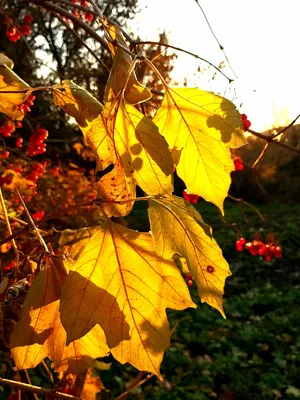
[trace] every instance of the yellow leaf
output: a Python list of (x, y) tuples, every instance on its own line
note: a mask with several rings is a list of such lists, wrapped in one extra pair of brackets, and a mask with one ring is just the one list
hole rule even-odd
[(164, 260), (156, 254), (150, 234), (136, 232), (119, 225), (106, 221), (99, 230), (92, 237), (71, 271), (64, 286), (61, 302), (61, 315), (62, 321), (67, 331), (68, 341), (76, 340), (90, 330), (96, 324), (100, 324), (105, 333), (107, 342), (114, 357), (122, 363), (129, 362), (138, 369), (152, 372), (161, 378), (159, 370), (164, 351), (169, 345), (170, 333), (169, 326), (165, 312), (166, 307), (180, 310), (189, 307), (195, 307), (191, 299), (183, 279), (173, 260)]
[[(150, 99), (152, 96), (150, 91), (138, 81), (134, 71), (131, 72), (129, 79), (128, 76), (132, 63), (132, 56), (118, 46), (115, 46), (110, 43), (108, 45), (113, 57), (113, 65), (107, 84), (104, 97), (104, 103), (109, 102), (119, 95), (128, 79), (126, 89), (124, 94), (126, 101), (132, 104), (140, 103)], [(112, 40), (118, 40), (118, 43), (129, 50), (121, 29), (117, 26), (106, 21), (104, 21), (104, 25), (108, 34)]]
[[(169, 199), (161, 199), (149, 201), (149, 216), (152, 235), (154, 239), (156, 250), (163, 258), (168, 259), (177, 253), (186, 259), (189, 271), (196, 282), (201, 300), (216, 308), (225, 318), (222, 302), (222, 296), (224, 292), (224, 287), (225, 279), (231, 274), (228, 264), (224, 258), (221, 250), (216, 242), (211, 235), (211, 228), (202, 222), (202, 219), (195, 209), (193, 213), (190, 212), (191, 205), (185, 210), (186, 202), (182, 199), (174, 196)], [(195, 221), (194, 215), (197, 217)]]
[(167, 88), (163, 101), (153, 120), (168, 143), (176, 165), (178, 174), (184, 181), (190, 193), (197, 194), (218, 206), (223, 212), (223, 203), (228, 191), (231, 182), (230, 173), (234, 168), (229, 149), (239, 147), (245, 143), (240, 115), (233, 104), (228, 100), (209, 92), (202, 91), (196, 88), (191, 89), (185, 88), (171, 89)]
[(73, 81), (63, 80), (62, 85), (58, 85), (53, 88), (53, 97), (54, 103), (65, 111), (66, 113), (75, 118), (83, 133), (85, 133), (90, 127), (91, 122), (98, 117), (101, 112), (103, 108), (102, 104), (88, 92), (88, 91), (72, 82)]
[(104, 109), (104, 120), (106, 121), (107, 129), (113, 139), (115, 150), (122, 165), (126, 176), (132, 176), (136, 182), (148, 195), (157, 194), (171, 194), (173, 190), (172, 178), (173, 166), (172, 156), (169, 151), (167, 142), (164, 137), (160, 134), (156, 125), (148, 118), (141, 113), (122, 98), (117, 101), (111, 110), (109, 102)]
[(16, 369), (22, 369), (33, 368), (37, 365), (47, 356), (54, 361), (54, 368), (59, 371), (69, 370), (77, 374), (81, 374), (93, 364), (94, 358), (107, 356), (108, 350), (103, 331), (99, 326), (95, 326), (87, 335), (77, 341), (66, 346), (66, 333), (61, 323), (59, 309), (59, 301), (61, 294), (61, 287), (66, 279), (67, 273), (65, 266), (59, 258), (47, 256), (46, 264), (36, 277), (26, 297), (24, 304), (20, 321), (17, 324), (11, 336), (10, 341), (11, 353), (16, 365)]
[(30, 89), (30, 86), (25, 82), (17, 75), (12, 71), (13, 66), (13, 62), (7, 57), (4, 54), (0, 53), (0, 113), (5, 114), (10, 117), (17, 120), (22, 120), (24, 116), (23, 112), (19, 111), (18, 105), (24, 102), (29, 95), (29, 92), (19, 92), (25, 89)]
[(99, 228), (99, 226), (94, 226), (90, 227), (86, 227), (79, 229), (75, 230), (67, 229), (61, 231), (59, 241), (59, 248), (62, 254), (67, 254), (74, 260), (78, 260), (79, 256), (88, 242), (91, 237)]

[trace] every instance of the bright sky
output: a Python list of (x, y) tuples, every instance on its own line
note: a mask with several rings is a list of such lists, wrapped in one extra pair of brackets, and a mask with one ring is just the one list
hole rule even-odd
[[(213, 91), (222, 95), (233, 101), (237, 107), (242, 103), (240, 111), (246, 113), (252, 122), (252, 129), (262, 131), (272, 126), (289, 124), (300, 112), (300, 67), (299, 34), (300, 0), (199, 0), (217, 37), (224, 48), (233, 69), (239, 78), (229, 85), (227, 80), (219, 74), (212, 81), (213, 69), (209, 70), (206, 74), (196, 73), (199, 61), (190, 56), (182, 55), (176, 60), (173, 79), (183, 84), (183, 77), (187, 77), (189, 87), (197, 86), (202, 89)], [(132, 33), (137, 31), (143, 40), (157, 40), (159, 31), (165, 30), (168, 35), (170, 44), (187, 49), (217, 65), (225, 59), (213, 36), (195, 0), (139, 0), (141, 11), (131, 26)], [(229, 77), (234, 78), (233, 74), (229, 68), (222, 69)]]

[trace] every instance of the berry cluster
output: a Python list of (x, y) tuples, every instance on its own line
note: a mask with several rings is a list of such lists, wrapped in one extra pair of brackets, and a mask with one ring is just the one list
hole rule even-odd
[(4, 177), (0, 177), (0, 186), (1, 188), (4, 184), (9, 185), (12, 183), (12, 177), (6, 176), (2, 176)]
[(36, 97), (32, 94), (30, 94), (26, 100), (22, 103), (18, 105), (18, 110), (25, 114), (26, 113), (31, 111), (31, 108), (30, 108), (33, 104)]
[[(93, 14), (87, 12), (83, 12), (82, 16), (86, 22), (92, 22), (94, 17)], [(73, 0), (72, 1), (75, 5), (76, 3), (80, 4), (83, 7), (88, 7), (88, 5), (89, 5), (87, 0)], [(79, 11), (75, 9), (75, 10), (72, 11), (72, 13), (75, 17), (80, 18), (81, 16)]]
[(259, 255), (264, 257), (265, 261), (270, 261), (273, 257), (277, 258), (281, 258), (282, 256), (282, 252), (281, 247), (276, 244), (271, 242), (266, 244), (264, 243), (260, 240), (254, 240), (250, 242), (246, 242), (246, 239), (243, 237), (236, 241), (236, 247), (237, 251), (241, 252), (245, 249), (249, 251), (249, 252), (252, 256)]
[(15, 130), (16, 128), (16, 126), (12, 120), (6, 119), (0, 128), (0, 134), (3, 134), (4, 137), (10, 137)]
[(30, 25), (33, 21), (33, 16), (28, 14), (24, 16), (23, 20), (23, 24), (19, 25), (21, 26), (16, 26), (14, 25), (12, 20), (7, 21), (8, 26), (9, 26), (6, 30), (6, 35), (11, 42), (16, 42), (20, 40), (22, 36), (25, 36), (30, 35), (31, 31)]
[(241, 118), (243, 123), (243, 127), (244, 131), (248, 131), (249, 127), (250, 129), (251, 123), (249, 119), (248, 121), (248, 118), (246, 114), (241, 114)]
[(7, 159), (8, 158), (10, 154), (9, 151), (5, 151), (1, 154), (1, 158), (3, 159)]
[(39, 154), (43, 154), (46, 150), (46, 145), (44, 141), (48, 136), (48, 131), (45, 129), (41, 128), (37, 128), (31, 136), (30, 135), (29, 141), (29, 145), (27, 150), (27, 154), (31, 157), (36, 155)]
[(41, 163), (37, 163), (32, 167), (32, 171), (30, 174), (25, 177), (25, 179), (29, 180), (35, 183), (37, 182), (38, 178), (44, 175), (47, 164), (47, 162), (43, 162), (41, 165)]
[(198, 200), (199, 200), (200, 196), (195, 194), (190, 194), (187, 190), (186, 188), (183, 192), (183, 197), (186, 201), (191, 203), (193, 204), (197, 204)]

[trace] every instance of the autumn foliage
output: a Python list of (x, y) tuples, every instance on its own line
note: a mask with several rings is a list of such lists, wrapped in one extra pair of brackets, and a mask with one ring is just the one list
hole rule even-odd
[[(34, 368), (46, 357), (50, 358), (56, 371), (64, 373), (71, 372), (80, 375), (93, 365), (93, 360), (111, 353), (121, 364), (129, 363), (140, 370), (150, 372), (162, 379), (160, 368), (164, 353), (170, 343), (170, 329), (166, 314), (166, 308), (180, 310), (195, 306), (189, 291), (189, 285), (196, 284), (201, 300), (215, 308), (225, 317), (222, 301), (225, 280), (231, 273), (210, 228), (193, 205), (201, 198), (216, 205), (223, 214), (223, 205), (231, 183), (231, 172), (242, 167), (232, 156), (232, 150), (245, 144), (244, 130), (249, 128), (249, 122), (229, 100), (197, 88), (170, 88), (151, 61), (143, 57), (138, 58), (132, 53), (121, 29), (103, 17), (102, 21), (113, 63), (102, 104), (86, 90), (70, 81), (64, 81), (51, 87), (32, 88), (13, 72), (13, 62), (4, 55), (0, 55), (0, 110), (6, 117), (0, 133), (7, 137), (16, 131), (35, 100), (35, 91), (46, 90), (52, 92), (54, 104), (76, 120), (85, 140), (97, 160), (97, 171), (104, 172), (100, 180), (86, 179), (86, 190), (81, 202), (87, 207), (84, 212), (97, 214), (98, 226), (62, 231), (57, 244), (56, 232), (41, 229), (48, 215), (62, 208), (76, 206), (69, 197), (54, 202), (53, 209), (38, 208), (37, 180), (47, 179), (55, 184), (66, 185), (52, 165), (37, 163), (28, 171), (8, 167), (4, 151), (2, 155), (1, 199), (1, 218), (16, 224), (17, 231), (23, 231), (15, 237), (15, 257), (9, 269), (2, 265), (1, 293), (4, 317), (15, 304), (23, 305), (19, 321), (4, 339), (18, 370)], [(164, 97), (153, 118), (144, 114), (142, 105), (152, 98), (151, 91), (138, 80), (135, 70), (137, 63), (145, 63), (161, 80), (164, 90)], [(140, 232), (132, 230), (122, 224), (120, 218), (130, 214), (136, 201), (147, 201), (151, 232)], [(30, 136), (26, 154), (31, 157), (43, 153), (48, 132), (42, 127), (36, 127)], [(186, 186), (184, 199), (174, 196), (173, 175), (175, 170)], [(176, 259), (177, 255), (185, 259), (189, 277), (186, 281)], [(32, 221), (26, 213), (28, 200), (36, 201)], [(16, 188), (20, 193), (18, 208), (14, 208), (10, 205), (17, 199)], [(7, 34), (13, 41), (16, 33), (8, 26)], [(136, 185), (145, 193), (140, 197), (136, 197)], [(70, 174), (70, 180), (76, 179), (76, 171)], [(31, 19), (27, 15), (24, 23), (31, 24)], [(19, 147), (23, 142), (18, 138)]]

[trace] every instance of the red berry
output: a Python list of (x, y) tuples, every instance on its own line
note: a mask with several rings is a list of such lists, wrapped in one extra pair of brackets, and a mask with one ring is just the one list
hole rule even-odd
[(239, 241), (241, 240), (237, 240), (236, 243), (236, 250), (240, 252), (243, 251), (243, 246), (241, 242)]
[(44, 217), (45, 213), (46, 212), (40, 211), (42, 212), (38, 212), (34, 214), (32, 214), (32, 218), (38, 221), (39, 221)]
[(4, 151), (6, 152), (2, 153), (1, 157), (4, 159), (7, 159), (8, 158), (10, 153), (8, 152), (10, 151)]
[(241, 158), (239, 157), (234, 157), (233, 160), (236, 172), (238, 170), (243, 170), (244, 168), (243, 162)]
[(251, 123), (249, 120), (244, 120), (243, 123), (243, 127), (244, 131), (248, 131), (249, 127), (250, 129)]
[(14, 35), (9, 37), (9, 40), (12, 42), (18, 42), (16, 41), (20, 40), (21, 36), (19, 33), (17, 33)]
[(29, 35), (31, 33), (31, 29), (29, 25), (22, 25), (19, 27), (19, 31), (21, 35)]
[(241, 114), (241, 117), (242, 121), (247, 120), (247, 118), (248, 118), (246, 114)]
[(83, 14), (84, 19), (88, 22), (92, 22), (94, 17), (93, 14), (92, 14), (85, 12)]
[(242, 237), (242, 238), (239, 239), (240, 244), (245, 245), (246, 243), (246, 239)]
[(193, 281), (192, 280), (188, 280), (188, 282), (187, 283), (190, 288), (193, 284)]
[(186, 273), (186, 278), (187, 280), (191, 280), (192, 279), (192, 275), (188, 273), (187, 275)]
[(27, 24), (31, 24), (33, 21), (33, 16), (29, 14), (26, 14), (23, 19), (24, 23)]
[(264, 255), (266, 251), (266, 247), (264, 245), (258, 250), (258, 254), (262, 256)]
[(16, 147), (21, 148), (22, 147), (23, 139), (20, 137), (18, 137), (16, 143)]
[(77, 10), (73, 10), (72, 13), (76, 18), (80, 18), (80, 15), (78, 11)]
[(17, 28), (14, 26), (10, 27), (10, 28), (6, 30), (6, 35), (7, 37), (11, 37), (15, 35), (16, 35), (17, 31)]
[(16, 122), (16, 127), (19, 128), (23, 127), (22, 126), (22, 123), (19, 121)]

